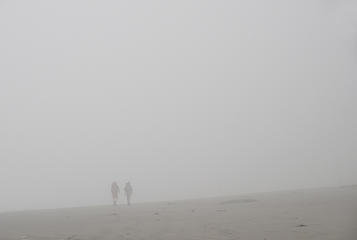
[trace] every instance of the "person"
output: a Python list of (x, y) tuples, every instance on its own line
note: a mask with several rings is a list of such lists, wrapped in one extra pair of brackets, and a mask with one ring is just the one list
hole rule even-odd
[(117, 182), (113, 181), (115, 182), (112, 182), (111, 189), (113, 201), (113, 205), (117, 205), (119, 190), (120, 192)]
[(127, 199), (127, 205), (131, 205), (131, 198), (133, 191), (133, 189), (130, 182), (127, 182), (125, 186), (125, 191)]

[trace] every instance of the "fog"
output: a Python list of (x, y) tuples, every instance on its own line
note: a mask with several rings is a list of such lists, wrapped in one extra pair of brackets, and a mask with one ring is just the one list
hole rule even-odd
[[(0, 6), (0, 211), (111, 204), (110, 183), (117, 180), (122, 191), (126, 181), (131, 180), (134, 190), (133, 202), (158, 201), (207, 197), (265, 191), (356, 184), (357, 101), (357, 4), (351, 0), (299, 0), (209, 1), (205, 0), (155, 1), (18, 1), (2, 0)], [(119, 200), (125, 202), (122, 193)]]

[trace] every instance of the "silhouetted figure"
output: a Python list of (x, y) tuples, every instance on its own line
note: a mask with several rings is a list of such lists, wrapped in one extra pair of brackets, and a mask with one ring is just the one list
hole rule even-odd
[(131, 198), (133, 191), (133, 189), (130, 182), (127, 182), (125, 186), (125, 191), (127, 199), (127, 204), (130, 205), (131, 205)]
[(119, 190), (120, 192), (118, 184), (115, 182), (113, 182), (111, 186), (111, 189), (113, 201), (113, 205), (117, 205)]

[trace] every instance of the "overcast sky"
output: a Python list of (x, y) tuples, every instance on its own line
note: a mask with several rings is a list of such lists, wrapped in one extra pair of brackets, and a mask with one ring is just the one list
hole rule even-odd
[(113, 180), (117, 180), (121, 188), (130, 179), (135, 190), (134, 201), (152, 201), (228, 195), (250, 192), (325, 186), (357, 184), (357, 4), (352, 0), (268, 0), (231, 1), (203, 0), (152, 1), (56, 1), (38, 0), (26, 1), (0, 0), (0, 211), (23, 209), (79, 206), (111, 203), (110, 185)]

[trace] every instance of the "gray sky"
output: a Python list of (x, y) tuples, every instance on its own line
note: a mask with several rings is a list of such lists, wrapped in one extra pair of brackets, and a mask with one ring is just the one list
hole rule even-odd
[(122, 188), (127, 179), (133, 182), (136, 201), (168, 200), (295, 188), (351, 184), (357, 183), (357, 100), (357, 4), (351, 0), (275, 0), (223, 1), (203, 0), (155, 1), (47, 1), (43, 0), (23, 1), (1, 0), (0, 5), (0, 211), (7, 210), (77, 206), (111, 203), (111, 196), (109, 190), (111, 181), (117, 180)]

